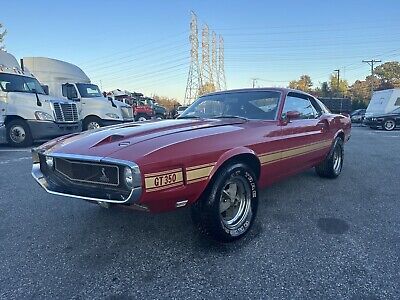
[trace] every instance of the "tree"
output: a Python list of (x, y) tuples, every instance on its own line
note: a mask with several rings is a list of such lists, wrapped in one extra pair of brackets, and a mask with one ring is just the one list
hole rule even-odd
[(333, 73), (330, 77), (329, 87), (333, 94), (337, 96), (346, 96), (348, 91), (348, 84), (347, 80), (341, 79), (339, 81), (339, 86), (338, 83), (338, 78), (336, 74), (334, 76)]
[(396, 61), (391, 61), (393, 62), (387, 62), (376, 67), (375, 66), (374, 72), (376, 76), (380, 81), (378, 88), (379, 89), (388, 89), (398, 87), (400, 87), (400, 62)]
[(313, 84), (309, 75), (301, 75), (299, 80), (294, 80), (289, 82), (289, 88), (301, 90), (307, 92), (311, 92), (311, 88), (313, 85)]
[(212, 83), (206, 82), (208, 83), (203, 84), (199, 89), (199, 96), (216, 91), (216, 88), (214, 84)]
[(0, 25), (0, 50), (3, 50), (4, 48), (4, 38), (7, 33), (7, 32), (4, 28), (2, 31), (3, 26), (1, 22)]
[(180, 104), (177, 99), (163, 96), (154, 95), (153, 98), (157, 103), (164, 107), (169, 111), (178, 106), (180, 106)]

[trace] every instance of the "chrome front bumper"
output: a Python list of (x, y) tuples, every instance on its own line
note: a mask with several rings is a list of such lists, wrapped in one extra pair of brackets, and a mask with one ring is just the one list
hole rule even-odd
[[(128, 161), (100, 157), (90, 156), (73, 155), (58, 153), (47, 154), (39, 152), (33, 148), (32, 153), (33, 166), (32, 167), (32, 176), (45, 191), (51, 194), (81, 199), (91, 201), (111, 203), (122, 204), (129, 204), (138, 202), (142, 193), (142, 189), (141, 174), (138, 165), (132, 162)], [(121, 167), (129, 167), (134, 171), (135, 177), (133, 187), (127, 197), (123, 196), (117, 192), (108, 192), (107, 189), (102, 186), (75, 184), (67, 180), (60, 183), (60, 179), (56, 180), (50, 175), (53, 170), (47, 170), (49, 171), (47, 175), (41, 170), (45, 167), (45, 156), (49, 156), (54, 158), (58, 158), (74, 160), (85, 162), (102, 163), (117, 165)]]

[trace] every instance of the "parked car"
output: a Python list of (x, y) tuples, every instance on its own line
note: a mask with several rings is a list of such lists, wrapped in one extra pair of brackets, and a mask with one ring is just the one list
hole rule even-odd
[(176, 110), (175, 118), (179, 117), (188, 107), (189, 106), (178, 106)]
[(202, 96), (177, 119), (154, 122), (123, 124), (53, 140), (33, 150), (33, 162), (32, 175), (48, 193), (78, 198), (107, 206), (117, 204), (152, 212), (169, 211), (191, 205), (193, 222), (218, 240), (227, 241), (236, 240), (248, 232), (255, 220), (258, 205), (259, 189), (314, 166), (319, 177), (337, 178), (342, 170), (345, 144), (350, 137), (351, 123), (349, 118), (341, 115), (331, 114), (319, 100), (304, 92), (280, 88), (264, 88), (224, 91)]
[(325, 98), (319, 98), (320, 101), (324, 103), (327, 108), (332, 112), (338, 114), (349, 115), (352, 109), (352, 104), (351, 99), (347, 98), (337, 98), (327, 97)]
[(365, 118), (365, 124), (371, 128), (374, 129), (381, 127), (385, 130), (387, 131), (391, 131), (400, 126), (400, 107), (398, 108), (397, 108), (391, 112), (386, 114), (378, 114), (370, 116)]
[(354, 123), (362, 123), (364, 119), (365, 115), (366, 109), (357, 109), (350, 114), (351, 120)]
[(157, 103), (154, 103), (153, 106), (155, 117), (157, 119), (166, 119), (167, 117), (167, 110), (166, 108), (162, 106)]

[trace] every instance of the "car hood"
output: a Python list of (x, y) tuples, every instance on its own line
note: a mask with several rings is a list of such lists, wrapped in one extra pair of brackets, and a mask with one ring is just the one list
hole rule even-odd
[(83, 132), (79, 134), (75, 134), (56, 139), (47, 143), (42, 146), (46, 152), (55, 154), (60, 153), (67, 154), (106, 157), (115, 152), (147, 140), (155, 139), (163, 136), (176, 134), (180, 132), (193, 131), (220, 126), (232, 125), (245, 123), (245, 120), (231, 119), (203, 119), (197, 120), (190, 119), (180, 120), (176, 120), (153, 121), (146, 122), (121, 124), (102, 128), (97, 130)]
[(400, 115), (400, 114), (396, 113), (389, 113), (385, 114), (375, 114), (368, 117), (371, 118), (379, 118), (392, 117), (396, 117)]

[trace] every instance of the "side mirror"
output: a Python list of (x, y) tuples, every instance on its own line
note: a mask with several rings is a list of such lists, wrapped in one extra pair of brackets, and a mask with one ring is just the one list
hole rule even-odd
[(296, 119), (299, 119), (300, 117), (300, 112), (296, 111), (289, 111), (286, 113), (286, 117), (288, 121)]

